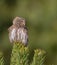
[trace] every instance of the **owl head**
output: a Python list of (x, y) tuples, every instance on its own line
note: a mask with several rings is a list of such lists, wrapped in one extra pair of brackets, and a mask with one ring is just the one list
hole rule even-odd
[(13, 24), (14, 25), (18, 27), (22, 27), (25, 26), (25, 19), (20, 17), (16, 17), (15, 19), (14, 17)]

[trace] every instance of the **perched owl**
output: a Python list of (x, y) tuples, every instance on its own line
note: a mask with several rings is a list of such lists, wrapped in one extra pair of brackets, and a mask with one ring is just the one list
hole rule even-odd
[(9, 29), (9, 38), (11, 43), (16, 42), (21, 42), (25, 45), (27, 45), (28, 41), (28, 37), (27, 30), (25, 24), (25, 19), (18, 17), (16, 17), (13, 21), (13, 25), (10, 27), (9, 27), (8, 31)]

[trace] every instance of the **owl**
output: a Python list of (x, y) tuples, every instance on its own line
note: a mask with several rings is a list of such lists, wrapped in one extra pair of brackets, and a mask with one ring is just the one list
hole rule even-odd
[(16, 17), (15, 19), (14, 17), (13, 24), (11, 27), (9, 27), (8, 31), (9, 29), (9, 38), (11, 43), (16, 42), (21, 42), (25, 45), (27, 45), (28, 41), (28, 35), (27, 30), (25, 24), (25, 19), (18, 17)]

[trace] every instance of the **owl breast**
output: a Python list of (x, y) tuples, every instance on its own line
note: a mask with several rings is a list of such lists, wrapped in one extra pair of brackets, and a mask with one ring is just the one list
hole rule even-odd
[(13, 31), (11, 31), (9, 36), (10, 40), (10, 42), (12, 42), (16, 41), (16, 29), (15, 28), (11, 30)]
[(26, 45), (28, 41), (26, 40), (28, 40), (28, 36), (26, 32), (25, 33), (23, 28), (19, 28), (17, 32), (17, 40), (21, 41), (22, 43)]
[(17, 41), (20, 41), (21, 43), (21, 37), (22, 29), (20, 27), (17, 31)]

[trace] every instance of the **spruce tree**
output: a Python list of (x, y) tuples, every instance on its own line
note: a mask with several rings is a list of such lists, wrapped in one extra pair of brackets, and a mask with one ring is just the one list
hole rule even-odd
[(46, 54), (44, 50), (37, 49), (34, 51), (34, 55), (33, 60), (31, 64), (32, 65), (44, 65), (45, 55)]
[(0, 65), (4, 65), (4, 58), (3, 60), (4, 57), (2, 52), (0, 52)]
[(29, 52), (28, 47), (26, 47), (22, 44), (18, 42), (19, 43), (14, 43), (13, 46), (11, 57), (11, 61), (10, 65), (28, 65), (28, 58)]

